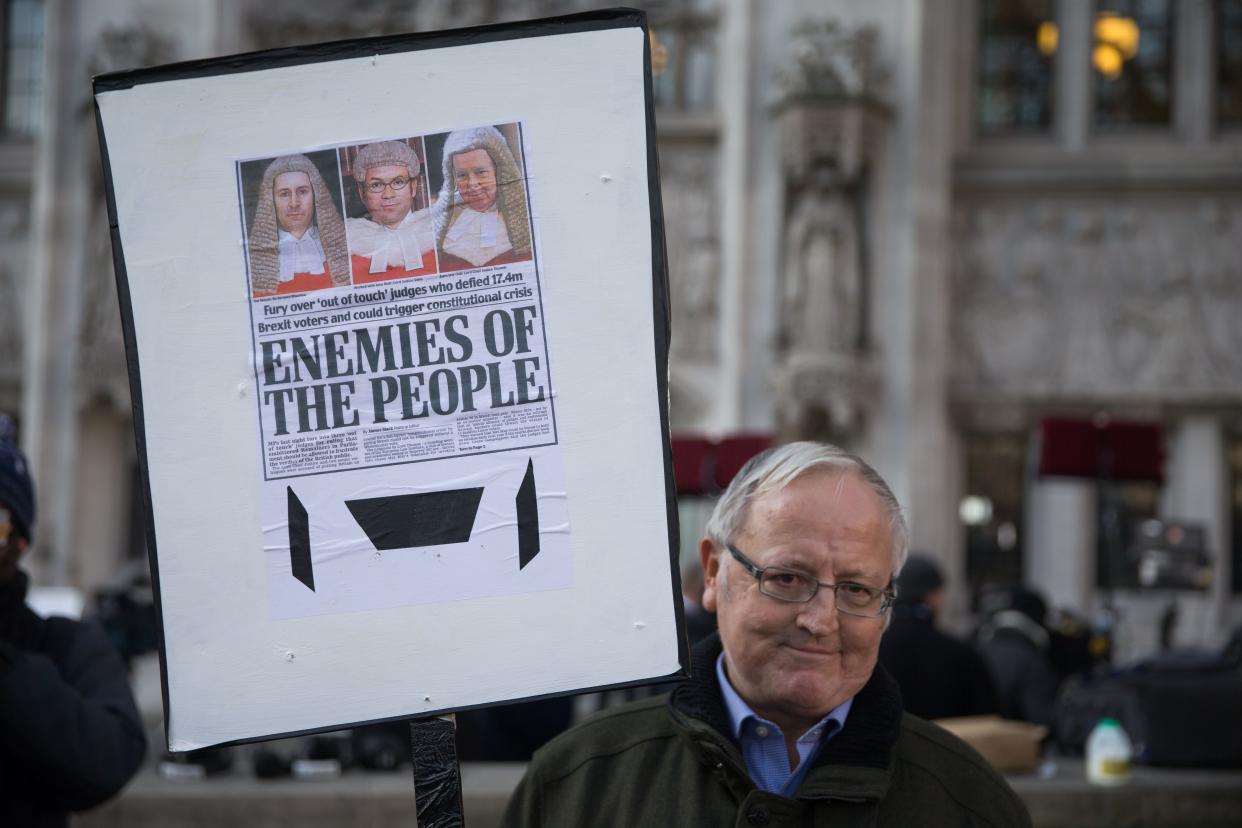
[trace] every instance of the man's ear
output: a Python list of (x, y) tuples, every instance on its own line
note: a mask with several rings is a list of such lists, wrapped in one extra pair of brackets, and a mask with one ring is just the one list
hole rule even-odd
[(720, 574), (721, 558), (714, 542), (709, 537), (704, 537), (700, 542), (700, 560), (704, 575), (704, 585), (701, 605), (708, 612), (715, 613), (717, 606), (717, 581)]

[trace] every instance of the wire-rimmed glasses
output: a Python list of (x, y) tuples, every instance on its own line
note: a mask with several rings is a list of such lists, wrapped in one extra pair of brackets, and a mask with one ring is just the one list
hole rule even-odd
[(821, 587), (831, 589), (834, 593), (834, 602), (838, 612), (857, 617), (874, 618), (883, 617), (891, 606), (896, 597), (891, 588), (881, 589), (853, 582), (845, 581), (834, 584), (820, 582), (808, 573), (780, 567), (759, 567), (731, 544), (725, 544), (730, 553), (758, 582), (760, 593), (777, 600), (793, 603), (806, 603), (813, 599)]
[(379, 179), (372, 179), (365, 184), (366, 188), (370, 193), (377, 194), (382, 193), (386, 188), (390, 188), (394, 192), (398, 192), (405, 189), (410, 183), (411, 179), (403, 176), (398, 176), (385, 182)]

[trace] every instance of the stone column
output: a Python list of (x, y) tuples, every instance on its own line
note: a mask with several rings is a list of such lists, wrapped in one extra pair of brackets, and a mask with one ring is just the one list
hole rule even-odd
[(1066, 607), (1080, 613), (1089, 613), (1095, 590), (1096, 534), (1097, 501), (1095, 483), (1090, 480), (1032, 479), (1026, 493), (1026, 502), (1023, 574), (1024, 581), (1042, 592), (1050, 607)]
[(750, 282), (747, 271), (748, 243), (750, 238), (749, 135), (752, 0), (726, 0), (722, 3), (723, 23), (717, 59), (720, 112), (722, 126), (719, 159), (720, 174), (716, 183), (721, 201), (720, 231), (721, 257), (718, 383), (714, 400), (713, 427), (723, 433), (742, 428), (742, 384), (746, 354), (754, 325), (747, 298)]
[(953, 85), (955, 59), (965, 39), (974, 37), (974, 31), (962, 28), (954, 15), (936, 13), (925, 4), (911, 3), (899, 26), (891, 29), (893, 62), (890, 101), (896, 114), (883, 146), (877, 149), (872, 188), (869, 267), (873, 277), (868, 316), (880, 385), (874, 404), (867, 407), (867, 427), (860, 448), (892, 486), (907, 511), (913, 546), (939, 558), (950, 580), (944, 619), (949, 626), (957, 626), (966, 603), (963, 536), (956, 509), (962, 493), (962, 451), (948, 406), (950, 305), (949, 246), (953, 149), (956, 136)]
[(32, 183), (32, 228), (25, 317), (23, 373), (22, 442), (30, 460), (38, 494), (38, 515), (34, 550), (26, 561), (39, 582), (62, 585), (67, 579), (73, 523), (73, 476), (76, 448), (76, 337), (80, 313), (78, 282), (81, 264), (80, 229), (88, 224), (88, 171), (79, 120), (87, 89), (86, 76), (77, 58), (75, 35), (79, 9), (76, 0), (50, 0), (46, 7), (43, 70), (43, 118)]
[(1068, 2), (1058, 4), (1059, 46), (1055, 66), (1055, 90), (1057, 129), (1062, 145), (1067, 149), (1078, 150), (1085, 148), (1090, 134), (1093, 114), (1095, 75), (1091, 62), (1091, 54), (1094, 41), (1094, 3)]
[(1190, 415), (1175, 423), (1169, 434), (1166, 465), (1166, 482), (1162, 493), (1161, 514), (1166, 519), (1196, 522), (1205, 525), (1208, 550), (1217, 564), (1212, 585), (1204, 595), (1187, 594), (1178, 598), (1180, 616), (1175, 641), (1200, 646), (1212, 646), (1222, 643), (1228, 631), (1228, 606), (1230, 599), (1231, 562), (1229, 528), (1229, 472), (1222, 429), (1217, 418), (1209, 415)]

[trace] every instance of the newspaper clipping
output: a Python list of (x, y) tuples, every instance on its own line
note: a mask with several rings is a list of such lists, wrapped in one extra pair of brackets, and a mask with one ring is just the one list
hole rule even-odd
[[(519, 575), (517, 566), (492, 579), (475, 577), (471, 590), (427, 588), (401, 593), (375, 573), (376, 590), (343, 589), (333, 598), (316, 570), (356, 554), (484, 541), (488, 531), (471, 531), (481, 494), (457, 536), (418, 517), (414, 531), (390, 515), (418, 513), (419, 504), (379, 495), (364, 509), (354, 492), (420, 486), (423, 512), (463, 509), (438, 482), (474, 473), (495, 481), (503, 468), (521, 474), (508, 489), (552, 483), (561, 478), (554, 398), (519, 122), (313, 149), (236, 163), (244, 231), (263, 475), (266, 488), (264, 526), (283, 528), (268, 533), (269, 574), (282, 584), (273, 591), (273, 613), (282, 616), (341, 611), (567, 585), (567, 553), (556, 576)], [(351, 512), (353, 523), (328, 531), (328, 518), (307, 517), (307, 531), (299, 529), (302, 512), (323, 512), (343, 503)], [(505, 548), (497, 561), (513, 561), (517, 541), (492, 526), (492, 546)], [(352, 473), (423, 464), (399, 477)], [(450, 467), (443, 462), (485, 455), (504, 455)], [(306, 485), (314, 475), (338, 480)], [(394, 534), (409, 542), (393, 548)], [(314, 510), (307, 498), (324, 502)]]

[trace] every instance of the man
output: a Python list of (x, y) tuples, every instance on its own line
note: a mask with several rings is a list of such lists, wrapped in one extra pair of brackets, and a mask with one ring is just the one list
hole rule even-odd
[(531, 256), (531, 239), (525, 191), (519, 168), (506, 140), (494, 126), (450, 132), (443, 149), (443, 185), (434, 209), (434, 229), (439, 251), (441, 272), (529, 260)]
[(386, 141), (367, 145), (361, 148), (352, 164), (353, 175), (360, 197), (368, 212), (369, 218), (349, 218), (348, 229), (352, 252), (351, 265), (355, 284), (434, 274), (436, 269), (429, 210), (414, 210), (414, 200), (418, 190), (421, 164), (417, 155), (405, 141)]
[(0, 414), (0, 810), (5, 826), (67, 826), (69, 812), (89, 809), (116, 794), (140, 766), (145, 750), (144, 734), (121, 659), (101, 629), (62, 618), (41, 619), (24, 604), (29, 580), (16, 564), (33, 536), (36, 503), (25, 457), (14, 443), (11, 420)]
[(1050, 639), (1046, 626), (1047, 607), (1042, 597), (1031, 589), (1020, 586), (1010, 590), (1006, 598), (1006, 605), (987, 620), (980, 630), (979, 637), (981, 651), (995, 684), (1000, 714), (1005, 718), (1027, 721), (1053, 727), (1055, 716), (1055, 702), (1061, 681), (1049, 655)]
[(986, 665), (977, 650), (937, 630), (935, 620), (943, 601), (944, 579), (937, 564), (929, 557), (914, 555), (907, 560), (897, 581), (897, 596), (892, 621), (882, 640), (879, 653), (879, 662), (894, 678), (900, 688), (905, 710), (921, 718), (930, 719), (997, 713), (995, 691)]
[(304, 292), (348, 285), (347, 248), (344, 224), (323, 178), (315, 164), (303, 154), (274, 158), (265, 171), (256, 203), (249, 243), (252, 289), (255, 297)]
[(505, 825), (724, 826), (1029, 826), (1029, 816), (1011, 789), (971, 748), (938, 727), (903, 713), (896, 683), (875, 663), (896, 576), (905, 555), (906, 530), (899, 506), (885, 482), (865, 462), (832, 446), (802, 442), (774, 448), (749, 461), (716, 504), (699, 551), (705, 574), (704, 606), (718, 615), (719, 634), (704, 641), (692, 654), (692, 675), (669, 695), (611, 709), (552, 741), (536, 754), (506, 813)]

